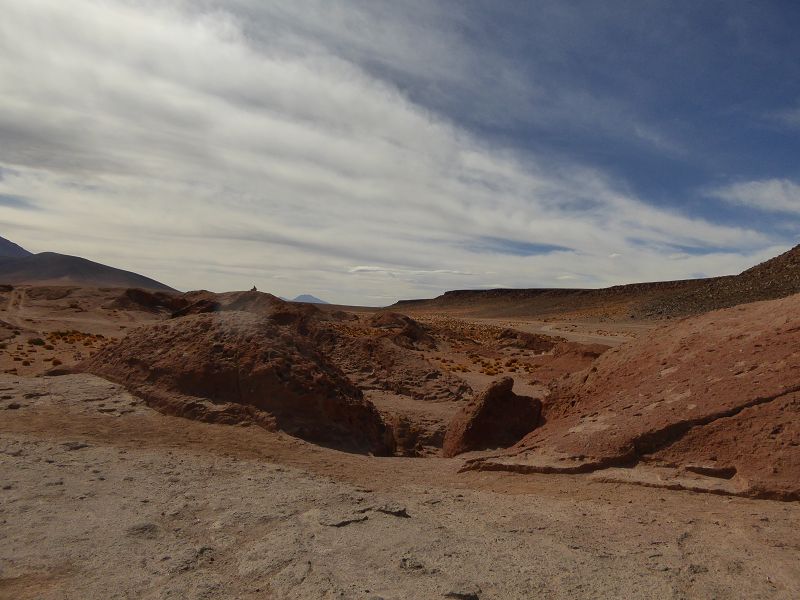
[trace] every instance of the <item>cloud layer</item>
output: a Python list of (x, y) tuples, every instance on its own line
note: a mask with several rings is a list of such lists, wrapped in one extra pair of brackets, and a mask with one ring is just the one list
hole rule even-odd
[(742, 205), (769, 212), (788, 213), (800, 214), (800, 185), (786, 179), (772, 179), (768, 180), (737, 183), (721, 188), (715, 192), (715, 196), (732, 203)]
[[(427, 2), (403, 11), (394, 3), (228, 3), (8, 0), (0, 24), (0, 227), (3, 235), (35, 251), (52, 250), (73, 253), (151, 275), (179, 288), (258, 288), (289, 296), (304, 292), (341, 303), (382, 303), (405, 297), (432, 296), (446, 289), (489, 286), (590, 286), (735, 272), (784, 248), (785, 241), (744, 225), (721, 224), (642, 201), (622, 182), (596, 168), (500, 144), (415, 99), (399, 82), (414, 80), (430, 97), (434, 84), (456, 89), (495, 58), (471, 55), (464, 43), (459, 12), (441, 14)], [(797, 209), (797, 186), (786, 180), (729, 186), (718, 194), (725, 200), (780, 210)], [(519, 79), (508, 68), (499, 70), (505, 92), (517, 89), (535, 97), (535, 82)]]

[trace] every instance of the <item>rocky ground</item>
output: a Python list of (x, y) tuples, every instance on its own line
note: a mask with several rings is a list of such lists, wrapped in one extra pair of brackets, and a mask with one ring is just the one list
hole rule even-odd
[[(346, 446), (349, 439), (373, 432), (362, 441), (376, 453), (394, 452), (407, 456), (438, 455), (448, 422), (471, 397), (502, 375), (514, 375), (517, 392), (542, 396), (549, 381), (589, 365), (598, 354), (621, 340), (620, 332), (594, 333), (590, 338), (569, 330), (562, 338), (560, 329), (524, 330), (524, 324), (425, 316), (418, 321), (400, 314), (374, 309), (343, 310), (287, 303), (271, 295), (254, 291), (217, 294), (201, 291), (183, 294), (70, 286), (8, 286), (0, 290), (0, 371), (14, 375), (35, 376), (54, 370), (91, 372), (125, 385), (163, 412), (217, 422), (253, 421), (323, 443)], [(381, 425), (363, 418), (374, 406), (396, 434), (393, 448), (383, 443)]]
[(800, 440), (797, 436), (800, 296), (749, 305), (665, 324), (608, 317), (629, 310), (615, 298), (602, 317), (578, 307), (581, 318), (485, 316), (416, 310), (412, 317), (389, 311), (291, 304), (259, 292), (169, 294), (106, 288), (0, 286), (0, 598), (599, 598), (800, 598), (799, 504)]
[(796, 598), (800, 593), (800, 547), (796, 535), (800, 514), (798, 504), (688, 493), (598, 482), (574, 475), (516, 475), (504, 473), (457, 473), (464, 460), (380, 458), (337, 452), (258, 428), (201, 423), (158, 414), (117, 386), (87, 375), (52, 378), (2, 378), (0, 432), (0, 598), (338, 598), (391, 599), (482, 598)]

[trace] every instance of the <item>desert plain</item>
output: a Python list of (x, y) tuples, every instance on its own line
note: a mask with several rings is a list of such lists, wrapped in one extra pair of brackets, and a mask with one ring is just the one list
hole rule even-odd
[(384, 309), (291, 303), (262, 292), (182, 293), (59, 282), (5, 285), (0, 300), (0, 598), (361, 598), (365, 599), (654, 598), (798, 598), (800, 593), (800, 299), (797, 293), (798, 249), (733, 278), (624, 287), (594, 292), (551, 291), (450, 293), (435, 300), (404, 302)]

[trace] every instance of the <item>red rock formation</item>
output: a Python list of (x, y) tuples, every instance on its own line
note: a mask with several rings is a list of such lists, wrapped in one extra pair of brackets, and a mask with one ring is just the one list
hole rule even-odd
[(374, 328), (385, 330), (385, 336), (398, 346), (410, 349), (436, 349), (436, 343), (434, 339), (421, 324), (407, 316), (392, 312), (383, 312), (375, 315), (370, 321), (370, 325)]
[(443, 444), (443, 456), (450, 457), (472, 450), (511, 446), (536, 427), (539, 421), (541, 409), (541, 400), (517, 395), (512, 392), (514, 382), (512, 378), (506, 377), (493, 383), (460, 411), (449, 424)]
[(200, 314), (218, 312), (222, 309), (220, 303), (214, 300), (205, 298), (201, 298), (179, 309), (175, 310), (172, 314), (172, 318), (176, 318)]
[(536, 352), (548, 352), (554, 349), (558, 343), (566, 341), (564, 338), (520, 331), (506, 328), (497, 333), (496, 337), (501, 347), (514, 347), (529, 350)]
[(157, 292), (136, 288), (129, 288), (108, 304), (104, 308), (120, 310), (138, 310), (157, 313), (162, 310), (177, 311), (185, 307), (189, 303), (182, 296), (176, 293), (162, 292)]
[(282, 310), (276, 310), (277, 319), (239, 311), (189, 316), (137, 329), (121, 340), (107, 347), (78, 368), (122, 384), (156, 408), (167, 413), (215, 422), (254, 421), (268, 428), (277, 428), (301, 438), (348, 450), (387, 455), (392, 449), (391, 436), (375, 408), (343, 374), (322, 356), (295, 322), (284, 322)]
[(573, 373), (581, 371), (587, 368), (601, 355), (611, 347), (601, 344), (584, 344), (568, 341), (555, 342), (552, 352), (537, 356), (531, 362), (537, 366), (534, 372), (534, 381), (547, 384)]
[(417, 353), (397, 344), (390, 337), (381, 336), (375, 337), (362, 333), (353, 334), (322, 328), (317, 337), (317, 343), (326, 356), (363, 390), (380, 389), (412, 397), (419, 400), (436, 401), (461, 400), (473, 391), (464, 380), (439, 368)]
[(550, 472), (585, 471), (640, 462), (675, 467), (710, 476), (730, 477), (732, 489), (745, 495), (800, 499), (800, 300), (800, 294), (785, 299), (749, 304), (710, 313), (655, 329), (650, 334), (609, 351), (596, 360), (592, 368), (561, 381), (543, 407), (545, 424), (525, 437), (506, 457), (479, 467)]

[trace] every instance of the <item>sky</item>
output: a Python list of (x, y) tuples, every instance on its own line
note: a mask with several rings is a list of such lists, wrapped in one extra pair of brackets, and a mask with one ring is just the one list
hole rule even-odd
[(285, 296), (307, 293), (342, 304), (385, 305), (401, 298), (433, 297), (449, 289), (505, 287), (587, 287), (737, 273), (800, 242), (800, 3), (791, 1), (642, 0), (638, 1), (303, 0), (0, 0), (0, 234), (34, 252), (57, 250), (149, 275), (179, 289), (258, 289)]

